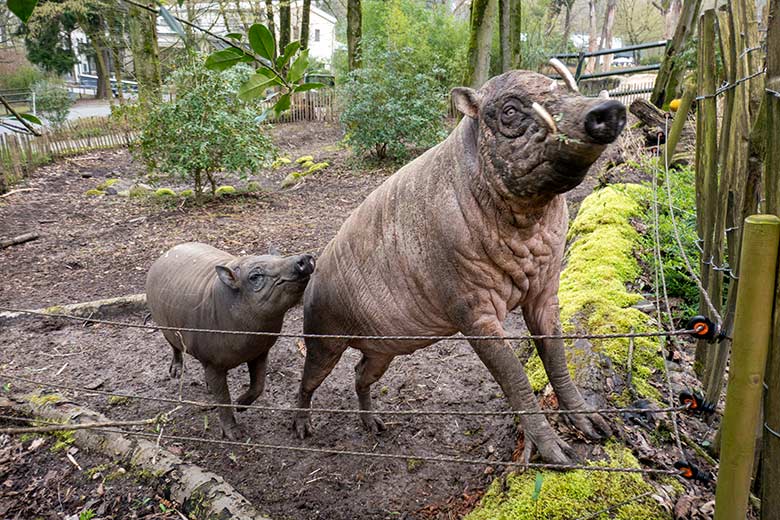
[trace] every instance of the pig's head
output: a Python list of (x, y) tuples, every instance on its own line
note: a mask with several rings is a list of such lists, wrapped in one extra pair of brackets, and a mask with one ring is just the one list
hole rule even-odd
[(274, 253), (266, 255), (241, 257), (226, 264), (215, 267), (219, 281), (239, 299), (239, 306), (245, 309), (251, 309), (252, 314), (259, 316), (280, 317), (300, 300), (315, 266), (314, 256), (309, 255), (294, 255), (285, 257)]
[[(580, 183), (591, 166), (609, 143), (613, 142), (624, 128), (626, 120), (625, 107), (617, 101), (604, 98), (588, 98), (579, 94), (572, 79), (565, 76), (565, 87), (545, 76), (532, 72), (515, 70), (493, 78), (477, 91), (467, 88), (454, 88), (452, 94), (456, 107), (477, 125), (476, 144), (482, 175), (503, 194), (528, 200), (541, 199), (570, 190)], [(561, 74), (569, 72), (557, 66)]]

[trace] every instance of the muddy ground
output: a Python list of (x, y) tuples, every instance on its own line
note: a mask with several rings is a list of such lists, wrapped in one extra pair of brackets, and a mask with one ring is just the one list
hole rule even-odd
[[(264, 193), (217, 200), (200, 207), (112, 196), (88, 197), (84, 193), (109, 177), (134, 177), (142, 172), (126, 150), (93, 153), (41, 168), (23, 185), (35, 190), (16, 194), (0, 201), (0, 236), (13, 236), (35, 230), (42, 235), (38, 240), (0, 251), (4, 280), (0, 292), (1, 306), (35, 308), (142, 292), (146, 270), (159, 255), (177, 243), (193, 240), (209, 243), (233, 253), (262, 252), (273, 245), (285, 253), (321, 251), (353, 208), (394, 169), (357, 167), (338, 143), (341, 134), (335, 125), (289, 124), (276, 128), (275, 141), (289, 158), (311, 155), (332, 165), (292, 190), (278, 191), (274, 188), (289, 170), (267, 172), (258, 180), (268, 189)], [(494, 476), (494, 466), (463, 466), (369, 459), (321, 454), (302, 454), (276, 449), (231, 449), (216, 445), (163, 443), (186, 459), (222, 475), (259, 509), (275, 519), (459, 518)], [(178, 397), (179, 387), (167, 377), (170, 349), (159, 332), (28, 319), (4, 328), (0, 341), (0, 368), (42, 380), (147, 396)], [(266, 444), (508, 460), (519, 442), (511, 419), (504, 417), (387, 417), (388, 431), (374, 438), (365, 432), (356, 416), (314, 416), (316, 436), (303, 442), (292, 436), (289, 413), (249, 411), (238, 416), (248, 438)], [(385, 409), (504, 410), (509, 409), (493, 379), (464, 342), (446, 342), (397, 359), (373, 390), (377, 406)], [(296, 340), (281, 338), (271, 353), (266, 391), (257, 404), (285, 407), (293, 405), (304, 360)], [(359, 357), (348, 351), (314, 398), (314, 407), (356, 408), (353, 368)], [(146, 418), (173, 407), (168, 404), (143, 401), (108, 400), (105, 396), (74, 395), (72, 399), (118, 420)], [(214, 410), (187, 410), (174, 413), (175, 422), (165, 430), (170, 434), (219, 438)], [(182, 397), (208, 401), (200, 365), (187, 358)], [(243, 366), (228, 376), (233, 397), (249, 379)], [(284, 331), (299, 332), (303, 326), (300, 306), (289, 312)], [(593, 176), (570, 197), (575, 206), (598, 183)], [(507, 326), (511, 332), (523, 332), (522, 318), (513, 313)], [(575, 441), (567, 427), (557, 426), (566, 440)], [(141, 322), (143, 314), (123, 316), (124, 320)], [(588, 445), (577, 448), (586, 455)]]

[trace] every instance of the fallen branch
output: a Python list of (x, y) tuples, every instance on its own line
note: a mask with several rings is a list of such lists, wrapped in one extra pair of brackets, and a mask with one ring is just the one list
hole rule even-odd
[(8, 239), (0, 240), (0, 250), (5, 248), (35, 240), (39, 238), (39, 233), (31, 232), (14, 237)]
[(8, 192), (4, 194), (0, 195), (0, 198), (5, 198), (11, 195), (18, 193), (32, 191), (37, 191), (37, 189), (35, 188), (22, 188), (20, 189), (15, 189)]

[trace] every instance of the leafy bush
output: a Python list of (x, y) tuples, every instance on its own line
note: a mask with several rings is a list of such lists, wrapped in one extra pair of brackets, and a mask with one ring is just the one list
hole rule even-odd
[(407, 146), (428, 147), (434, 144), (444, 136), (445, 91), (435, 79), (436, 72), (429, 74), (415, 73), (409, 51), (376, 51), (384, 59), (371, 61), (372, 65), (350, 72), (347, 83), (340, 89), (345, 106), (340, 119), (346, 128), (346, 141), (354, 147), (358, 153), (373, 152), (379, 160), (388, 157), (403, 158), (408, 154)]
[(44, 74), (36, 67), (32, 65), (21, 65), (8, 74), (3, 74), (0, 78), (0, 88), (10, 90), (24, 90), (29, 89), (37, 82), (44, 79)]
[(274, 147), (256, 119), (259, 113), (256, 108), (238, 99), (239, 88), (253, 72), (243, 64), (222, 72), (207, 70), (201, 57), (196, 59), (175, 71), (171, 77), (172, 86), (177, 94), (175, 99), (153, 106), (143, 122), (139, 145), (140, 155), (150, 169), (167, 176), (180, 178), (192, 182), (197, 199), (201, 197), (206, 181), (210, 184), (212, 195), (216, 192), (215, 172), (225, 172), (245, 178), (248, 173), (269, 163), (274, 157)]
[(33, 86), (33, 91), (36, 97), (36, 101), (37, 111), (44, 116), (53, 127), (57, 129), (61, 127), (65, 122), (70, 111), (73, 102), (63, 81), (50, 79), (36, 82)]

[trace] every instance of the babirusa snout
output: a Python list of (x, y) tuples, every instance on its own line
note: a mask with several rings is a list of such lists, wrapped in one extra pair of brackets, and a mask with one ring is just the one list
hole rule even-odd
[(623, 104), (614, 100), (608, 100), (603, 102), (599, 103), (588, 111), (585, 117), (585, 131), (596, 143), (603, 144), (607, 144), (613, 142), (621, 132), (625, 126), (626, 122), (626, 110)]
[(315, 260), (313, 256), (309, 255), (300, 255), (296, 261), (295, 266), (295, 272), (301, 276), (306, 276), (310, 275), (314, 272), (315, 266)]

